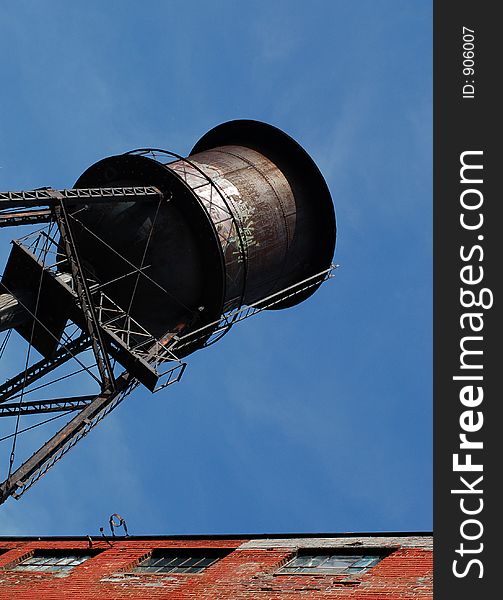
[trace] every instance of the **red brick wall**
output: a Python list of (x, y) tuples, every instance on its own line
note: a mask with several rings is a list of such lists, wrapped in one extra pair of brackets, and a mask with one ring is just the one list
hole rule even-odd
[[(175, 600), (254, 600), (335, 599), (382, 600), (423, 599), (432, 598), (432, 551), (422, 547), (394, 547), (389, 555), (365, 573), (340, 576), (328, 575), (275, 575), (281, 565), (293, 555), (294, 548), (274, 547), (274, 541), (269, 548), (237, 549), (245, 540), (232, 539), (182, 540), (136, 539), (112, 540), (113, 548), (103, 541), (94, 542), (93, 549), (101, 552), (63, 576), (52, 573), (15, 572), (8, 567), (35, 549), (88, 549), (88, 543), (82, 540), (0, 541), (0, 600), (48, 600), (57, 599), (86, 600), (109, 599), (119, 600), (124, 598), (142, 600), (165, 598)], [(128, 569), (152, 548), (189, 547), (235, 548), (235, 550), (199, 574), (128, 574)], [(378, 538), (373, 541), (372, 546), (379, 546)]]

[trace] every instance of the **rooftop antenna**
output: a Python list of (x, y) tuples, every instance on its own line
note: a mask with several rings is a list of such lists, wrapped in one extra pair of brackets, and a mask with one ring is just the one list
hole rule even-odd
[[(1, 439), (11, 444), (7, 477), (0, 485), (0, 504), (10, 496), (18, 498), (141, 383), (153, 393), (180, 380), (186, 366), (185, 357), (220, 340), (235, 324), (259, 312), (289, 308), (307, 299), (321, 284), (332, 276), (336, 231), (334, 210), (328, 187), (312, 159), (292, 138), (273, 126), (256, 121), (242, 120), (223, 123), (202, 136), (187, 158), (165, 150), (141, 149), (103, 159), (87, 169), (71, 189), (40, 188), (30, 191), (0, 193), (0, 227), (35, 225), (42, 227), (14, 241), (0, 284), (0, 332), (7, 332), (0, 346), (0, 358), (8, 347), (11, 330), (28, 342), (25, 360), (0, 387), (0, 417), (14, 418), (13, 432)], [(20, 465), (15, 465), (18, 438), (22, 433), (69, 414), (75, 415)], [(61, 395), (61, 381), (82, 373), (91, 378), (97, 390), (77, 396)], [(20, 417), (42, 415), (58, 413), (27, 427), (21, 427)], [(68, 363), (77, 369), (69, 373)]]

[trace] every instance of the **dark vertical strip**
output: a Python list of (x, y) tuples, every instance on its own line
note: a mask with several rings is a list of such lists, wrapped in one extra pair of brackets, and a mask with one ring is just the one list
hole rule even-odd
[[(499, 163), (503, 155), (496, 139), (502, 135), (500, 98), (501, 48), (501, 22), (497, 17), (498, 3), (460, 0), (451, 2), (438, 0), (434, 9), (434, 304), (435, 490), (434, 528), (435, 538), (435, 599), (456, 600), (494, 597), (498, 592), (500, 546), (497, 539), (502, 530), (502, 470), (503, 422), (501, 418), (502, 390), (499, 379), (503, 373), (501, 310), (502, 294), (500, 262), (503, 258), (503, 219), (499, 218), (503, 201)], [(464, 161), (468, 167), (461, 172)]]

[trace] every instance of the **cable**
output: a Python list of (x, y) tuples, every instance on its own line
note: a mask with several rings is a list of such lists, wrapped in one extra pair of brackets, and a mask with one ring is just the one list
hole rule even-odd
[[(16, 416), (16, 422), (11, 452), (9, 459), (9, 466), (7, 480), (10, 478), (15, 457), (15, 452), (20, 420), (20, 410), (23, 398), (26, 381), (25, 381), (22, 388), (18, 405), (18, 412)], [(34, 334), (36, 321), (34, 317), (32, 324), (30, 338), (26, 357), (24, 373), (24, 378), (26, 379)], [(37, 315), (41, 293), (44, 269), (41, 269), (41, 271), (35, 305), (35, 316)], [(47, 254), (47, 246), (49, 239), (48, 235), (44, 242), (43, 257), (43, 266), (45, 266), (45, 261)], [(52, 223), (49, 230), (50, 234)]]
[(141, 275), (146, 256), (151, 239), (155, 226), (161, 202), (160, 198), (155, 213), (145, 246), (140, 265), (131, 297), (128, 308), (127, 314), (130, 314), (136, 292), (140, 276)]
[[(38, 427), (43, 425), (49, 422), (60, 418), (80, 409), (71, 409), (73, 410), (68, 410), (63, 413), (47, 419), (36, 424), (20, 430), (17, 433), (17, 435)], [(0, 438), (0, 442), (4, 441), (10, 438), (14, 437), (14, 433), (4, 436), (4, 437)]]
[[(124, 261), (132, 267), (136, 272), (139, 269), (135, 265), (116, 250), (109, 244), (90, 229), (83, 224), (79, 219), (75, 219), (72, 214), (68, 216), (78, 223), (84, 229), (99, 241), (106, 247), (118, 256)], [(182, 307), (191, 313), (191, 314), (196, 315), (198, 312), (190, 308), (169, 292), (161, 285), (147, 274), (143, 273), (144, 278), (145, 277), (169, 297)]]
[[(81, 373), (87, 370), (87, 368), (95, 368), (96, 364), (92, 365), (92, 366), (75, 370), (71, 373), (65, 375), (50, 381), (25, 391), (23, 395), (26, 395), (33, 392), (54, 384), (68, 378)], [(15, 394), (8, 399), (10, 400), (14, 400), (20, 396), (20, 394)]]
[(0, 346), (0, 359), (1, 359), (4, 353), (11, 335), (12, 329), (9, 329), (4, 338), (1, 345)]

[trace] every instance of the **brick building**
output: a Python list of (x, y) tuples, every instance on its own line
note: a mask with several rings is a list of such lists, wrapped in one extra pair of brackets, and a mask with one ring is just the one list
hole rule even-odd
[(40, 537), (0, 538), (0, 600), (46, 600), (68, 598), (83, 600), (112, 599), (234, 600), (354, 599), (363, 600), (393, 600), (432, 597), (432, 536), (424, 534), (395, 534), (362, 534), (203, 536), (137, 536), (93, 539), (85, 537)]

